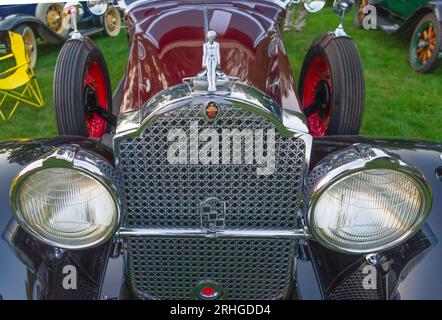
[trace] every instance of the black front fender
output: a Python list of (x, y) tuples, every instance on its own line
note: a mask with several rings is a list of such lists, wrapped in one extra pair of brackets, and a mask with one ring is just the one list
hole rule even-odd
[[(81, 251), (64, 251), (49, 246), (31, 237), (17, 225), (12, 213), (9, 200), (9, 190), (14, 177), (23, 167), (59, 146), (65, 144), (76, 144), (86, 149), (100, 154), (113, 163), (112, 150), (98, 143), (83, 138), (67, 137), (61, 137), (48, 140), (28, 141), (21, 141), (0, 143), (0, 282), (0, 299), (96, 299), (99, 295), (102, 274), (107, 262), (109, 244), (105, 244), (95, 248)], [(65, 266), (75, 266), (77, 271), (77, 290), (64, 290), (63, 285), (63, 280), (65, 276)]]
[[(381, 139), (369, 139), (357, 137), (329, 137), (321, 139), (316, 139), (313, 146), (311, 167), (315, 166), (325, 155), (350, 146), (355, 143), (364, 143), (376, 146), (399, 156), (405, 161), (415, 166), (424, 174), (431, 186), (433, 194), (433, 202), (431, 211), (428, 219), (422, 230), (403, 244), (379, 255), (381, 261), (378, 265), (378, 288), (374, 291), (368, 291), (363, 288), (362, 280), (365, 276), (362, 272), (367, 263), (366, 256), (343, 254), (335, 252), (324, 247), (315, 241), (309, 241), (305, 248), (305, 254), (307, 259), (311, 264), (310, 268), (315, 272), (320, 285), (319, 290), (324, 299), (355, 299), (359, 298), (382, 299), (442, 299), (442, 276), (440, 269), (442, 262), (442, 245), (440, 241), (442, 237), (442, 176), (442, 145), (437, 143)], [(311, 288), (314, 284), (311, 275), (306, 277), (298, 277), (298, 286), (308, 292), (316, 292)]]
[[(442, 239), (442, 180), (436, 173), (442, 174), (442, 145), (434, 143), (379, 139), (368, 139), (357, 137), (333, 137), (314, 140), (310, 167), (315, 166), (324, 156), (357, 143), (364, 143), (374, 145), (396, 154), (406, 161), (420, 169), (427, 178), (433, 191), (433, 206), (425, 227), (405, 243), (400, 246), (382, 254), (389, 265), (385, 273), (380, 273), (380, 286), (376, 292), (358, 292), (360, 270), (367, 264), (365, 256), (359, 256), (337, 253), (324, 247), (315, 241), (308, 241), (303, 248), (303, 260), (298, 265), (297, 284), (302, 298), (393, 298), (416, 299), (442, 299), (442, 276), (439, 271), (439, 266), (442, 261), (442, 246), (437, 239)], [(112, 283), (122, 276), (122, 270), (112, 271), (112, 264), (108, 264), (110, 253), (110, 244), (105, 244), (95, 248), (81, 251), (63, 251), (46, 245), (34, 239), (17, 226), (9, 204), (9, 188), (16, 174), (26, 165), (63, 144), (77, 144), (84, 148), (102, 155), (112, 163), (113, 157), (112, 150), (98, 143), (83, 138), (62, 137), (47, 140), (0, 143), (0, 258), (0, 296), (5, 299), (97, 299), (103, 296), (118, 297), (113, 288), (118, 287)], [(67, 265), (74, 265), (78, 271), (78, 289), (73, 291), (66, 290), (61, 286), (64, 277), (63, 268)]]

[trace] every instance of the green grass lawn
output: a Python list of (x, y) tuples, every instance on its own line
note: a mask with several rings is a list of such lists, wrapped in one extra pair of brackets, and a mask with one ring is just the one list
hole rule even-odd
[[(427, 75), (418, 74), (411, 69), (408, 64), (408, 38), (388, 35), (380, 31), (355, 29), (352, 24), (353, 12), (346, 17), (345, 30), (357, 43), (362, 59), (365, 71), (366, 89), (366, 99), (363, 125), (361, 135), (399, 137), (442, 141), (442, 63), (435, 73)], [(306, 27), (302, 33), (291, 32), (285, 35), (285, 42), (295, 77), (298, 79), (304, 57), (312, 40), (325, 32), (335, 30), (338, 23), (338, 18), (329, 7), (320, 12), (309, 15)]]
[[(433, 75), (421, 75), (414, 72), (407, 63), (408, 49), (408, 39), (387, 35), (379, 31), (367, 31), (355, 29), (352, 24), (352, 16), (348, 15), (345, 29), (355, 40), (359, 48), (365, 68), (366, 86), (366, 106), (362, 131), (363, 135), (399, 137), (442, 141), (442, 64)], [(60, 46), (39, 45), (39, 59), (36, 69), (37, 74), (47, 105), (38, 111), (26, 106), (20, 107), (16, 115), (7, 123), (0, 121), (0, 140), (52, 136), (57, 134), (52, 102), (53, 71)], [(338, 19), (329, 7), (318, 13), (309, 15), (307, 25), (304, 31), (299, 33), (293, 31), (284, 36), (295, 78), (298, 79), (303, 59), (312, 40), (321, 34), (335, 29), (338, 23)], [(118, 38), (106, 38), (99, 36), (93, 37), (103, 51), (109, 69), (114, 89), (125, 71), (127, 56), (126, 36), (123, 31)]]
[[(18, 108), (16, 114), (7, 122), (3, 122), (0, 118), (0, 141), (15, 138), (28, 138), (53, 136), (57, 135), (55, 116), (53, 106), (53, 77), (56, 62), (61, 46), (48, 45), (44, 43), (39, 45), (38, 50), (38, 61), (36, 67), (36, 72), (38, 81), (45, 99), (45, 106), (40, 109), (33, 108), (23, 105)], [(116, 38), (107, 38), (97, 34), (92, 37), (100, 47), (107, 63), (113, 88), (116, 88), (126, 68), (127, 58), (128, 54), (127, 39), (125, 32), (123, 32)]]

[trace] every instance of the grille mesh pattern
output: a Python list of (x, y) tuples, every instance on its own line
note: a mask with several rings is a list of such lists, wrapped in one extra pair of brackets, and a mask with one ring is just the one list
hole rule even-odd
[(365, 265), (363, 265), (353, 273), (344, 279), (330, 294), (328, 298), (330, 300), (381, 300), (386, 299), (384, 291), (383, 278), (383, 273), (378, 268), (376, 275), (376, 282), (377, 280), (376, 289), (364, 289), (363, 284), (364, 279), (368, 275), (362, 271)]
[[(170, 129), (181, 129), (188, 133), (191, 124), (197, 122), (200, 132), (206, 129), (214, 129), (220, 133), (225, 129), (255, 129), (274, 130), (273, 123), (255, 114), (223, 105), (223, 116), (212, 124), (201, 117), (199, 108), (189, 106), (160, 118), (147, 128), (143, 136), (139, 138), (127, 138), (120, 143), (120, 167), (126, 204), (126, 216), (125, 225), (129, 227), (200, 227), (200, 205), (211, 196), (217, 197), (226, 204), (226, 227), (249, 228), (292, 228), (297, 226), (296, 216), (299, 205), (303, 177), (305, 144), (302, 140), (294, 138), (284, 139), (276, 133), (275, 154), (275, 173), (270, 175), (257, 175), (258, 165), (223, 164), (213, 165), (192, 164), (195, 156), (188, 145), (189, 164), (185, 165), (170, 164), (167, 158), (168, 149), (171, 143), (166, 140)], [(248, 149), (254, 145), (245, 145)]]
[[(149, 125), (143, 135), (137, 138), (127, 137), (120, 141), (119, 173), (126, 214), (124, 223), (125, 227), (184, 228), (201, 228), (201, 206), (208, 198), (215, 197), (225, 204), (225, 227), (247, 229), (298, 228), (297, 212), (300, 205), (305, 164), (305, 146), (303, 140), (295, 138), (281, 138), (271, 122), (254, 113), (228, 105), (222, 105), (222, 115), (212, 123), (202, 117), (202, 106), (187, 106), (162, 116)], [(140, 297), (162, 299), (190, 299), (192, 290), (198, 282), (206, 280), (217, 281), (226, 291), (229, 299), (282, 299), (288, 291), (295, 254), (295, 242), (286, 240), (210, 239), (181, 239), (129, 238), (129, 269), (134, 290)], [(190, 126), (197, 123), (200, 135), (206, 128), (220, 133), (227, 129), (251, 130), (262, 129), (264, 138), (269, 130), (275, 131), (275, 169), (272, 175), (258, 175), (257, 170), (260, 166), (255, 158), (252, 164), (239, 164), (225, 163), (205, 165), (196, 160), (196, 154), (187, 142), (184, 148), (188, 157), (186, 164), (171, 164), (166, 156), (170, 145), (167, 137), (171, 129), (190, 132)], [(244, 159), (254, 144), (245, 144), (241, 155)], [(264, 143), (263, 156), (269, 153), (268, 143)]]
[[(46, 261), (44, 265), (47, 273), (52, 275), (46, 278), (48, 282), (44, 281), (41, 282), (42, 289), (41, 292), (41, 299), (46, 300), (92, 300), (97, 299), (99, 286), (91, 277), (86, 275), (78, 266), (69, 255), (65, 254), (63, 259), (56, 260), (56, 259)], [(63, 268), (67, 265), (76, 266), (77, 274), (76, 282), (77, 288), (68, 290), (63, 288), (63, 281), (67, 274), (63, 272)]]
[(229, 299), (283, 299), (289, 290), (295, 245), (294, 241), (284, 240), (245, 240), (223, 239), (210, 240), (204, 239), (164, 239), (130, 238), (128, 242), (129, 248), (129, 261), (131, 277), (135, 291), (140, 297), (158, 299), (190, 299), (193, 288), (201, 281), (208, 280), (216, 281), (225, 291)]

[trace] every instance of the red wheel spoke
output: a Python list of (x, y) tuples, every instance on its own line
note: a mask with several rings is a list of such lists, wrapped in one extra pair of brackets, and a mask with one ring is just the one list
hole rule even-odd
[[(315, 57), (311, 63), (307, 71), (305, 81), (304, 79), (303, 98), (304, 114), (306, 115), (309, 129), (311, 134), (314, 136), (324, 136), (327, 132), (331, 117), (331, 102), (329, 101), (332, 93), (332, 81), (330, 68), (326, 60), (321, 57)], [(328, 96), (327, 103), (319, 103), (317, 100), (317, 96), (324, 87), (326, 83)]]
[[(85, 95), (90, 94), (95, 98), (91, 101), (87, 100), (93, 105), (89, 106), (89, 110), (86, 110), (85, 117), (86, 126), (91, 137), (101, 137), (105, 134), (108, 123), (111, 118), (106, 116), (109, 112), (107, 85), (105, 79), (104, 72), (98, 63), (93, 61), (89, 64), (87, 72), (84, 78), (84, 89)], [(88, 99), (86, 96), (85, 101)]]

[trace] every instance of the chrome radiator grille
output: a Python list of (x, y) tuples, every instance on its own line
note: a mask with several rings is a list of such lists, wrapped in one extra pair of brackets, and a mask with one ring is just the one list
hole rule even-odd
[(219, 132), (226, 128), (235, 129), (274, 129), (273, 123), (255, 114), (225, 106), (223, 116), (213, 124), (206, 121), (200, 116), (200, 109), (188, 107), (159, 119), (149, 126), (141, 138), (125, 138), (120, 145), (120, 168), (126, 205), (125, 227), (200, 227), (200, 204), (210, 196), (215, 196), (226, 203), (226, 228), (293, 228), (297, 226), (296, 214), (299, 204), (305, 166), (304, 159), (305, 146), (303, 140), (293, 138), (285, 139), (276, 134), (276, 171), (270, 175), (256, 175), (257, 165), (221, 165), (208, 165), (194, 164), (182, 165), (170, 164), (167, 159), (168, 148), (170, 144), (167, 140), (169, 129), (180, 129), (187, 130), (192, 122), (197, 121), (200, 131), (213, 128)]
[[(220, 199), (225, 205), (225, 229), (293, 229), (299, 227), (297, 216), (301, 199), (305, 166), (305, 144), (302, 139), (281, 137), (276, 129), (275, 146), (275, 171), (268, 175), (257, 175), (258, 164), (204, 164), (192, 160), (195, 155), (187, 144), (188, 164), (171, 164), (167, 158), (169, 129), (188, 131), (191, 125), (197, 123), (199, 132), (208, 129), (221, 133), (223, 129), (275, 130), (275, 124), (255, 113), (229, 105), (221, 105), (222, 116), (211, 123), (202, 116), (201, 108), (189, 105), (161, 116), (148, 126), (141, 137), (124, 137), (118, 142), (119, 153), (118, 166), (125, 209), (124, 228), (202, 228), (202, 221), (200, 209), (202, 203), (212, 196)], [(135, 291), (141, 296), (157, 298), (190, 298), (190, 291), (200, 280), (215, 280), (226, 286), (230, 298), (267, 299), (277, 299), (283, 297), (287, 292), (295, 255), (294, 250), (296, 242), (287, 240), (214, 239), (128, 238), (129, 254), (129, 269)], [(251, 146), (245, 145), (244, 155)], [(264, 154), (269, 151), (264, 143)]]
[(227, 299), (283, 299), (287, 294), (290, 285), (295, 245), (293, 241), (287, 240), (245, 240), (223, 239), (174, 239), (130, 238), (128, 244), (130, 255), (129, 267), (131, 274), (132, 285), (138, 296), (146, 298), (165, 299), (190, 299), (192, 291), (196, 284), (202, 280), (210, 280), (215, 281), (225, 289)]

